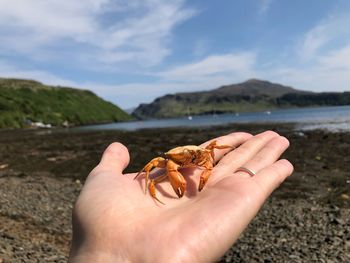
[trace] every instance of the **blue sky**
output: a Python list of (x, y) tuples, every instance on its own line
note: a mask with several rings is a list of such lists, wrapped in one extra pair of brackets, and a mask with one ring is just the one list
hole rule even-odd
[(126, 109), (142, 103), (147, 103), (159, 96), (170, 93), (213, 89), (221, 85), (236, 83), (252, 78), (263, 79), (303, 89), (317, 91), (350, 91), (350, 0), (295, 0), (291, 1), (281, 0), (194, 0), (190, 1), (180, 0), (73, 0), (69, 1), (49, 0), (1, 0), (0, 5), (0, 77), (13, 77), (34, 79), (47, 84), (90, 89), (100, 96)]

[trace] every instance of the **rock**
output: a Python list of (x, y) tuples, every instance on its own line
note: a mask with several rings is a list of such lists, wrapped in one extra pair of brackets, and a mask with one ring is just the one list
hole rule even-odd
[(7, 168), (9, 165), (10, 164), (0, 164), (0, 170)]
[(346, 200), (350, 200), (350, 196), (347, 194), (341, 194), (340, 197), (341, 199)]

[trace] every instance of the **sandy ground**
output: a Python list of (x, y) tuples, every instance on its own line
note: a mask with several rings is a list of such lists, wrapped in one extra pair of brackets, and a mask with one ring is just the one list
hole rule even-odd
[(294, 164), (295, 172), (271, 197), (235, 245), (221, 258), (218, 262), (350, 262), (350, 133), (330, 133), (322, 131), (299, 132), (293, 129), (293, 124), (273, 125), (239, 125), (210, 128), (176, 129), (157, 129), (157, 137), (154, 130), (146, 130), (133, 132), (113, 131), (87, 132), (80, 133), (69, 130), (53, 130), (0, 131), (0, 262), (66, 262), (70, 244), (71, 232), (71, 212), (73, 204), (89, 171), (97, 164), (104, 149), (110, 142), (117, 141), (124, 143), (129, 149), (131, 156), (131, 163), (127, 171), (137, 171), (151, 158), (175, 146), (189, 144), (199, 144), (211, 138), (235, 131), (245, 131), (256, 133), (266, 129), (272, 129), (287, 137), (291, 141), (291, 146), (284, 156)]

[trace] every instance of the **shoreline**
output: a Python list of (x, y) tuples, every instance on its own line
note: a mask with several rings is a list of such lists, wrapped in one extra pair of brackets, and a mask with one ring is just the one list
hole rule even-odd
[(193, 115), (189, 120), (188, 116), (184, 116), (177, 118), (169, 118), (140, 120), (134, 119), (126, 121), (114, 122), (105, 122), (66, 127), (58, 126), (53, 126), (49, 128), (32, 127), (20, 128), (2, 128), (0, 131), (27, 130), (40, 130), (59, 131), (63, 130), (78, 131), (101, 131), (110, 130), (137, 131), (146, 129), (179, 128), (207, 128), (223, 126), (242, 125), (293, 125), (300, 130), (314, 130), (321, 129), (332, 132), (350, 132), (350, 105), (343, 105), (341, 106), (321, 106), (273, 109), (266, 111), (254, 111), (252, 112), (230, 113), (203, 115)]
[(158, 136), (154, 136), (155, 129), (147, 129), (135, 131), (84, 131), (60, 130), (0, 131), (0, 165), (7, 164), (6, 168), (0, 168), (0, 186), (1, 190), (0, 207), (0, 261), (5, 262), (37, 261), (54, 262), (66, 262), (71, 234), (71, 211), (76, 198), (88, 173), (97, 164), (104, 149), (113, 141), (119, 141), (128, 147), (131, 158), (130, 164), (126, 172), (138, 171), (148, 160), (172, 147), (189, 144), (199, 144), (214, 137), (236, 131), (246, 131), (254, 134), (267, 129), (274, 130), (290, 140), (291, 146), (282, 157), (290, 160), (295, 165), (295, 172), (279, 189), (275, 191), (237, 243), (225, 254), (219, 262), (260, 262), (266, 260), (274, 262), (305, 262), (327, 260), (345, 262), (350, 261), (350, 176), (348, 172), (350, 151), (350, 132), (342, 132), (332, 133), (320, 130), (298, 132), (294, 130), (296, 124), (240, 124), (210, 127), (180, 128), (168, 128), (156, 129)]

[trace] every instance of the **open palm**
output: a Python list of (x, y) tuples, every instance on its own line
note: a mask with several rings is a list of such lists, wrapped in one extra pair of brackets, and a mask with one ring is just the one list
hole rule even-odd
[[(133, 180), (136, 174), (121, 174), (130, 161), (127, 149), (119, 143), (113, 143), (106, 150), (99, 165), (91, 172), (78, 199), (74, 210), (73, 223), (73, 238), (70, 258), (71, 262), (210, 262), (219, 258), (234, 242), (252, 219), (271, 192), (293, 172), (293, 166), (286, 160), (277, 160), (289, 145), (288, 140), (274, 132), (268, 131), (254, 136), (244, 133), (233, 133), (216, 139), (219, 144), (233, 145), (234, 150), (215, 150), (216, 165), (208, 182), (201, 192), (197, 192), (199, 177), (202, 171), (200, 168), (186, 168), (181, 170), (187, 181), (186, 193), (181, 199), (177, 197), (167, 180), (157, 184), (157, 195), (166, 205), (160, 204), (143, 191), (143, 179)], [(242, 171), (235, 172), (241, 165), (255, 172), (254, 177)]]

